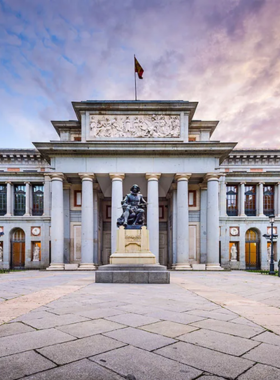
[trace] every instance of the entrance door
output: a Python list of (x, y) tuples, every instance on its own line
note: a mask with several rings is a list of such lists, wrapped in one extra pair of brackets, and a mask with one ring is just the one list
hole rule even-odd
[(11, 264), (12, 268), (20, 268), (24, 267), (25, 263), (25, 236), (24, 231), (20, 229), (17, 229), (13, 232), (12, 237), (11, 245), (12, 249), (12, 262)]
[(245, 247), (246, 263), (246, 269), (250, 270), (256, 270), (260, 269), (260, 265), (259, 244), (259, 235), (257, 231), (253, 229), (249, 229), (246, 233)]

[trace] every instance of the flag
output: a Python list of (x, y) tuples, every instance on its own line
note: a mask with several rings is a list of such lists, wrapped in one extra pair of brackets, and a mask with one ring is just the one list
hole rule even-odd
[(144, 70), (141, 66), (136, 58), (137, 57), (133, 57), (135, 58), (135, 73), (139, 74), (138, 75), (138, 78), (141, 79), (143, 79), (143, 76), (142, 78), (144, 71)]

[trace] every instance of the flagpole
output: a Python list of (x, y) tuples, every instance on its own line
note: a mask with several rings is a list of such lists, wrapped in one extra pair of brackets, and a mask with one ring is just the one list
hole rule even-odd
[(137, 101), (137, 91), (136, 82), (136, 78), (135, 63), (135, 53), (134, 55), (134, 72), (135, 86), (135, 101)]

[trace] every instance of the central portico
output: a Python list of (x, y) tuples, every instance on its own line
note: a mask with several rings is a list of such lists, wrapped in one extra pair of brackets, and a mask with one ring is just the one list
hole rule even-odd
[(52, 141), (48, 143), (35, 143), (36, 148), (49, 160), (55, 171), (47, 174), (51, 177), (52, 186), (51, 245), (51, 263), (49, 269), (63, 269), (65, 264), (78, 264), (79, 269), (94, 270), (100, 265), (109, 263), (109, 256), (116, 250), (117, 229), (116, 222), (121, 213), (121, 202), (133, 183), (137, 183), (148, 203), (146, 217), (150, 240), (150, 250), (155, 256), (158, 263), (180, 270), (189, 270), (198, 266), (209, 269), (220, 269), (219, 258), (219, 198), (221, 175), (219, 167), (220, 163), (230, 152), (236, 144), (209, 140), (217, 124), (215, 121), (194, 121), (193, 116), (198, 103), (181, 101), (87, 101), (72, 103), (79, 121), (56, 121), (52, 122), (60, 137), (60, 141)]

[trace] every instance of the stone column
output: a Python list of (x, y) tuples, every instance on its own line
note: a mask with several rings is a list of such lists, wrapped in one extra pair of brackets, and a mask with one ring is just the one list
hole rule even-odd
[(109, 173), (110, 177), (112, 181), (112, 187), (111, 210), (111, 254), (112, 254), (116, 251), (117, 245), (117, 218), (121, 216), (122, 213), (121, 202), (123, 199), (123, 179), (125, 178), (125, 174), (123, 173)]
[(176, 184), (172, 184), (173, 188), (172, 197), (172, 252), (173, 256), (172, 259), (172, 268), (174, 269), (176, 265), (177, 259), (177, 186)]
[(276, 214), (279, 218), (280, 216), (280, 182), (278, 182), (277, 189), (277, 209)]
[(177, 260), (175, 268), (177, 270), (190, 270), (191, 268), (189, 261), (189, 218), (188, 195), (188, 181), (191, 176), (191, 173), (179, 173), (174, 177), (177, 181)]
[(220, 217), (224, 217), (227, 216), (227, 212), (226, 201), (227, 203), (226, 188), (225, 175), (222, 175), (220, 178), (220, 184), (219, 201), (219, 207)]
[(94, 252), (93, 248), (94, 230), (93, 213), (94, 215), (93, 202), (93, 185), (94, 173), (79, 173), (79, 175), (82, 179), (82, 209), (81, 242), (81, 262), (78, 270), (95, 270), (96, 268), (93, 263), (93, 258)]
[(263, 208), (263, 188), (264, 182), (259, 182), (259, 190), (258, 195), (259, 205), (258, 216), (263, 217), (264, 217)]
[(30, 182), (25, 182), (25, 212), (24, 216), (29, 216), (31, 215), (30, 210), (30, 193), (31, 187)]
[(99, 219), (98, 200), (98, 193), (99, 187), (98, 183), (94, 183), (93, 186), (93, 221), (94, 231), (93, 250), (93, 262), (96, 267), (98, 264), (98, 239), (99, 223)]
[(44, 209), (43, 216), (49, 216), (50, 214), (50, 180), (51, 180), (49, 175), (45, 175), (44, 190)]
[(47, 270), (64, 270), (64, 224), (63, 195), (63, 183), (64, 175), (61, 173), (55, 173), (51, 175), (52, 191), (52, 199), (51, 222), (51, 263)]
[(10, 182), (6, 182), (7, 188), (7, 211), (5, 215), (6, 216), (11, 216), (12, 214), (12, 183)]
[(148, 180), (147, 191), (148, 200), (147, 211), (147, 227), (149, 231), (150, 251), (155, 255), (156, 259), (156, 263), (159, 263), (159, 188), (158, 181), (161, 175), (160, 173), (146, 173), (146, 179)]
[(219, 175), (215, 173), (210, 173), (206, 175), (207, 185), (207, 257), (206, 270), (223, 270), (220, 266), (219, 259), (219, 214), (218, 207), (219, 201), (218, 197), (219, 183)]
[(246, 216), (244, 211), (245, 205), (245, 186), (246, 182), (241, 182), (240, 187), (240, 209), (239, 216), (244, 216), (242, 217)]

